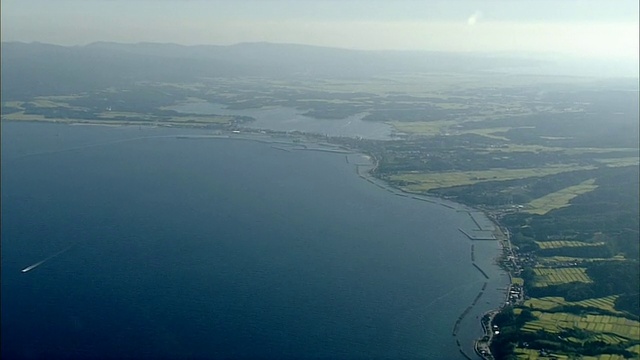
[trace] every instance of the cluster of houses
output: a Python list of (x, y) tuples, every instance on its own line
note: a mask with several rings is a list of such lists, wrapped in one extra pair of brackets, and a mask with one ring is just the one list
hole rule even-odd
[(521, 303), (524, 299), (524, 292), (522, 286), (521, 286), (517, 284), (512, 284), (509, 289), (507, 297), (508, 298), (507, 303), (507, 305), (512, 304), (517, 304)]

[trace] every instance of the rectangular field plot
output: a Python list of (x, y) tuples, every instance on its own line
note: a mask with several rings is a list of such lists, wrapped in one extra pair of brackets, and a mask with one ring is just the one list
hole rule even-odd
[(546, 297), (542, 298), (532, 298), (525, 301), (524, 306), (528, 308), (532, 308), (538, 310), (549, 310), (554, 308), (560, 306), (567, 304), (563, 297)]
[(607, 297), (590, 299), (574, 302), (567, 301), (562, 297), (552, 297), (532, 298), (525, 301), (524, 306), (530, 308), (538, 310), (549, 310), (561, 306), (578, 306), (586, 308), (595, 308), (614, 313), (620, 313), (613, 307), (618, 296), (616, 295), (612, 295)]
[(620, 317), (600, 315), (575, 315), (567, 313), (550, 313), (537, 311), (533, 311), (533, 315), (538, 319), (527, 323), (523, 327), (523, 331), (534, 332), (540, 330), (552, 333), (558, 333), (565, 329), (580, 329), (595, 333), (594, 336), (603, 341), (614, 344), (630, 340), (640, 341), (640, 322)]
[(578, 241), (568, 240), (556, 240), (554, 241), (535, 241), (541, 249), (549, 249), (569, 247), (574, 247), (595, 246), (602, 246), (606, 243), (602, 242), (590, 243)]
[(638, 358), (640, 358), (640, 344), (636, 344), (636, 345), (630, 347), (625, 350), (627, 350), (634, 353), (638, 354)]
[(488, 170), (476, 171), (447, 172), (427, 173), (402, 173), (390, 176), (391, 181), (403, 184), (402, 189), (411, 192), (425, 192), (433, 189), (450, 187), (464, 185), (469, 185), (481, 182), (494, 181), (500, 181), (520, 179), (532, 177), (539, 177), (580, 170), (588, 170), (596, 168), (592, 166), (583, 166), (575, 164), (565, 164), (545, 167), (533, 168), (513, 169), (497, 168)]
[[(539, 350), (520, 348), (516, 348), (515, 351), (518, 360), (538, 360), (549, 359), (552, 357), (546, 356), (541, 356)], [(567, 355), (552, 354), (553, 358), (560, 360), (570, 359)]]
[(615, 301), (618, 296), (616, 295), (606, 297), (593, 299), (589, 299), (576, 302), (570, 302), (569, 304), (578, 306), (587, 307), (591, 307), (601, 309), (607, 311), (614, 312), (618, 312), (614, 307)]
[(605, 164), (609, 167), (616, 167), (633, 166), (637, 166), (640, 162), (640, 158), (636, 157), (624, 157), (620, 158), (615, 158), (599, 159), (595, 159), (596, 161), (601, 162)]
[(524, 211), (533, 214), (543, 215), (552, 210), (564, 207), (569, 206), (571, 200), (580, 195), (592, 191), (598, 187), (594, 184), (596, 179), (589, 179), (577, 185), (571, 186), (544, 196), (533, 200), (525, 205)]
[(534, 272), (536, 276), (535, 281), (535, 287), (542, 287), (566, 283), (577, 282), (589, 283), (593, 281), (587, 276), (585, 268), (579, 268), (535, 268)]
[(594, 356), (584, 356), (580, 358), (583, 360), (625, 360), (625, 357), (621, 355), (613, 354), (600, 354), (602, 355)]

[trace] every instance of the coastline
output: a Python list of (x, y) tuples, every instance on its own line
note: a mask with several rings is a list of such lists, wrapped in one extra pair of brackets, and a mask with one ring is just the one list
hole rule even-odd
[[(491, 309), (483, 313), (480, 319), (480, 324), (483, 331), (483, 336), (475, 339), (473, 346), (474, 351), (481, 360), (494, 360), (490, 347), (493, 334), (492, 325), (493, 317), (509, 304), (509, 292), (513, 284), (512, 275), (501, 263), (507, 257), (506, 250), (507, 246), (509, 254), (513, 255), (508, 229), (504, 229), (497, 219), (496, 214), (483, 209), (475, 208), (466, 204), (458, 203), (432, 195), (421, 195), (405, 191), (400, 188), (394, 187), (383, 180), (372, 175), (378, 165), (378, 160), (371, 155), (366, 154), (375, 162), (365, 174), (360, 173), (360, 168), (357, 169), (358, 175), (364, 179), (380, 187), (397, 195), (428, 202), (468, 213), (478, 228), (483, 229), (473, 216), (472, 212), (482, 213), (493, 225), (493, 238), (474, 237), (463, 230), (459, 229), (462, 233), (472, 241), (497, 241), (500, 246), (500, 252), (496, 258), (499, 267), (509, 277), (509, 283), (506, 289), (503, 302), (500, 307)], [(487, 282), (485, 282), (482, 289), (472, 303), (458, 318), (454, 326), (452, 334), (455, 338), (461, 321), (477, 303), (487, 287)], [(472, 243), (471, 254), (472, 265), (489, 281), (489, 276), (475, 262), (474, 246)], [(464, 352), (458, 339), (455, 340), (460, 352), (466, 359), (473, 359)], [(377, 183), (382, 181), (384, 185)], [(447, 204), (446, 201), (454, 205)]]
[[(119, 127), (130, 127), (141, 126), (152, 128), (162, 127), (204, 130), (211, 130), (216, 132), (210, 135), (169, 135), (165, 137), (174, 137), (187, 140), (220, 139), (255, 141), (272, 144), (272, 148), (288, 152), (293, 150), (316, 151), (344, 154), (347, 163), (355, 166), (356, 174), (364, 180), (395, 195), (438, 205), (460, 212), (467, 212), (480, 230), (484, 230), (472, 215), (473, 212), (483, 214), (493, 225), (495, 235), (493, 239), (475, 239), (460, 229), (471, 241), (490, 240), (500, 243), (501, 251), (496, 260), (505, 259), (505, 245), (511, 250), (509, 235), (501, 227), (494, 214), (483, 209), (476, 208), (432, 195), (425, 195), (408, 192), (393, 186), (384, 180), (374, 175), (378, 165), (378, 160), (372, 154), (368, 154), (356, 148), (349, 148), (343, 145), (331, 143), (329, 138), (323, 135), (297, 132), (286, 132), (271, 130), (262, 130), (250, 128), (228, 129), (209, 123), (190, 123), (192, 124), (130, 122), (82, 121), (55, 119), (30, 119), (28, 120), (1, 120), (12, 122), (50, 123), (63, 125)], [(492, 334), (491, 321), (494, 315), (507, 305), (509, 291), (512, 284), (511, 273), (501, 266), (500, 267), (509, 277), (509, 284), (506, 295), (501, 307), (484, 312), (481, 318), (480, 323), (484, 336), (474, 341), (473, 348), (478, 356), (483, 359), (493, 359), (489, 349)], [(486, 280), (481, 290), (472, 303), (461, 314), (454, 325), (452, 335), (456, 337), (461, 321), (466, 317), (482, 296), (487, 286)], [(471, 250), (471, 264), (489, 281), (489, 277), (475, 262), (474, 247), (472, 243)], [(456, 338), (456, 343), (461, 354), (468, 359), (472, 359), (462, 348), (460, 341)], [(137, 137), (118, 141), (133, 141), (141, 138)], [(76, 150), (80, 148), (72, 148), (60, 151)], [(358, 155), (359, 159), (349, 159)], [(102, 144), (88, 145), (93, 146), (107, 145)], [(488, 325), (485, 317), (489, 318)], [(26, 154), (29, 156), (38, 154)]]

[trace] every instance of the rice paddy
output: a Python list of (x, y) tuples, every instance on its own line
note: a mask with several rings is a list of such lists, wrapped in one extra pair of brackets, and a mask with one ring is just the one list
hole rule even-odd
[(535, 168), (515, 169), (510, 169), (498, 168), (489, 170), (479, 171), (446, 172), (432, 173), (403, 173), (391, 176), (390, 181), (397, 182), (404, 184), (400, 187), (409, 192), (425, 192), (434, 189), (465, 185), (470, 185), (481, 182), (513, 180), (534, 177), (539, 177), (580, 170), (588, 170), (596, 168), (592, 166), (582, 166), (575, 164), (566, 164), (566, 165)]
[(634, 166), (638, 166), (640, 163), (640, 158), (638, 157), (623, 157), (619, 158), (597, 159), (595, 160), (604, 164), (608, 167), (617, 167)]
[(591, 283), (593, 281), (587, 276), (585, 268), (573, 267), (569, 268), (535, 268), (534, 272), (536, 276), (535, 279), (534, 286), (539, 287), (543, 287), (556, 285), (573, 282)]
[[(565, 355), (556, 354), (552, 352), (545, 355), (541, 355), (539, 350), (530, 349), (516, 348), (515, 352), (518, 360), (539, 360), (556, 359), (561, 360), (570, 359), (569, 356)], [(585, 360), (625, 360), (625, 356), (614, 354), (601, 354), (596, 356), (581, 356), (580, 359)]]
[[(540, 355), (540, 351), (533, 349), (515, 348), (515, 354), (517, 355), (517, 359), (526, 360), (550, 359), (550, 356), (544, 356)], [(553, 357), (559, 360), (569, 359), (567, 355), (552, 354)]]
[(610, 341), (612, 343), (618, 343), (630, 340), (640, 341), (640, 322), (622, 317), (589, 314), (583, 315), (577, 315), (561, 312), (550, 312), (532, 311), (532, 313), (537, 319), (529, 322), (524, 325), (522, 330), (526, 332), (536, 332), (540, 330), (551, 333), (559, 333), (567, 329), (579, 329), (589, 332), (593, 332), (596, 337), (600, 336), (600, 340)]
[(46, 119), (43, 115), (29, 114), (25, 114), (24, 111), (19, 111), (21, 112), (17, 112), (9, 114), (3, 114), (2, 116), (2, 120), (15, 121), (51, 121), (53, 120)]
[(550, 249), (570, 247), (575, 247), (596, 246), (602, 246), (606, 244), (604, 242), (600, 242), (590, 243), (578, 241), (568, 240), (556, 240), (552, 241), (535, 241), (541, 249)]
[(619, 295), (612, 295), (606, 297), (589, 299), (573, 302), (567, 301), (562, 297), (554, 297), (532, 298), (525, 301), (524, 306), (536, 310), (550, 310), (562, 306), (576, 306), (588, 308), (596, 308), (607, 312), (618, 313), (618, 312), (614, 307), (615, 301)]
[(598, 187), (595, 183), (595, 179), (590, 179), (580, 183), (580, 184), (568, 187), (533, 200), (524, 206), (523, 211), (529, 213), (543, 215), (553, 210), (569, 206), (572, 199), (580, 195), (594, 190)]
[(416, 134), (427, 135), (434, 136), (432, 135), (437, 135), (445, 131), (451, 126), (456, 124), (456, 121), (450, 120), (442, 120), (440, 121), (427, 121), (405, 122), (393, 121), (388, 123), (396, 129), (401, 132)]

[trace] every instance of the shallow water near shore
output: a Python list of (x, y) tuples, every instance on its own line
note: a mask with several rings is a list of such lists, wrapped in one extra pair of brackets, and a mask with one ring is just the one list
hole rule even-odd
[[(97, 355), (108, 357), (297, 358), (394, 358), (463, 359), (455, 340), (472, 357), (473, 340), (482, 335), (478, 316), (501, 303), (509, 279), (493, 262), (500, 251), (497, 241), (469, 241), (458, 229), (475, 227), (473, 219), (465, 212), (395, 194), (361, 178), (344, 154), (315, 151), (283, 151), (266, 142), (225, 139), (186, 139), (179, 136), (208, 134), (205, 130), (125, 127), (113, 128), (32, 123), (2, 123), (2, 355), (21, 357), (83, 357)], [(474, 300), (486, 282), (486, 290), (460, 324), (456, 337), (451, 336), (455, 321)], [(21, 270), (69, 247), (66, 251), (23, 274)], [(471, 264), (471, 245), (476, 263), (488, 275), (488, 280)]]

